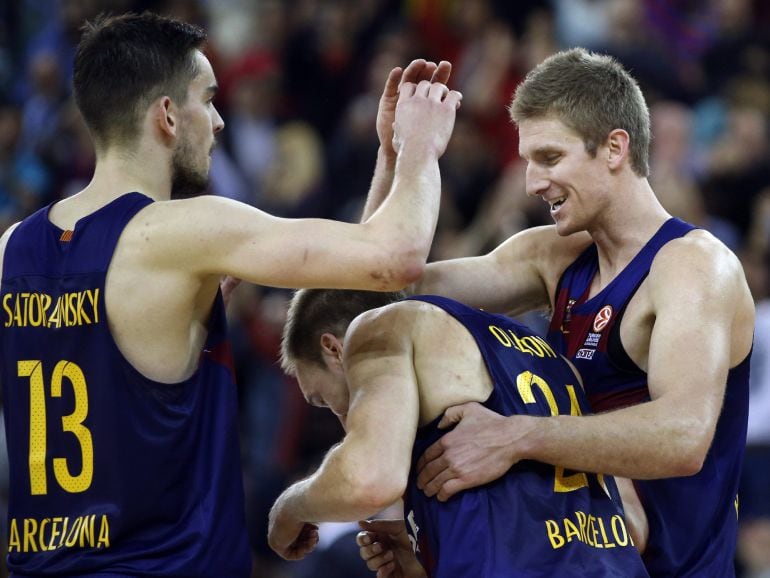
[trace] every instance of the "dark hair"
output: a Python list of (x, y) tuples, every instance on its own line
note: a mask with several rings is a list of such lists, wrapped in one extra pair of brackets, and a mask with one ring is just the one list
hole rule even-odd
[(624, 68), (612, 57), (589, 52), (581, 48), (574, 48), (551, 56), (534, 68), (517, 88), (509, 109), (513, 121), (518, 124), (523, 120), (546, 117), (553, 114), (581, 137), (588, 153), (595, 157), (599, 145), (603, 143), (611, 131), (618, 128), (625, 130), (630, 136), (630, 160), (633, 171), (639, 176), (647, 177), (649, 172), (650, 120), (648, 108), (638, 84)]
[(83, 26), (83, 33), (75, 55), (73, 81), (73, 89), (76, 102), (91, 133), (97, 147), (129, 143), (138, 136), (146, 107), (156, 98), (166, 94), (178, 103), (184, 103), (190, 83), (198, 72), (193, 49), (199, 49), (207, 37), (200, 27), (146, 12), (140, 15), (131, 13), (118, 16), (101, 15)]
[(351, 322), (363, 312), (384, 306), (404, 298), (405, 292), (379, 292), (355, 290), (323, 289), (304, 289), (296, 291), (290, 303), (282, 339), (281, 366), (288, 375), (296, 374), (296, 360), (319, 364), (323, 364), (320, 347), (321, 334), (331, 333), (339, 337), (343, 336)]

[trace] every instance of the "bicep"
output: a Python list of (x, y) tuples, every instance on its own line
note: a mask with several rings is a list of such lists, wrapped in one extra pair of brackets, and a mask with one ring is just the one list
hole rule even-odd
[(288, 219), (276, 217), (248, 205), (220, 197), (207, 197), (185, 201), (180, 205), (164, 207), (154, 216), (156, 236), (159, 240), (156, 258), (165, 261), (165, 266), (184, 269), (200, 276), (215, 275), (229, 275), (258, 284), (280, 287), (315, 287), (373, 289), (390, 288), (395, 281), (388, 278), (388, 259), (395, 259), (389, 246), (376, 242), (370, 226), (319, 219)]
[(548, 293), (533, 256), (526, 251), (514, 236), (490, 253), (482, 256), (456, 259), (429, 263), (419, 284), (415, 286), (415, 292), (441, 295), (455, 299), (466, 304), (492, 312), (518, 314), (547, 307), (549, 303)]
[(655, 318), (650, 339), (648, 385), (652, 399), (665, 397), (677, 407), (677, 411), (700, 422), (710, 431), (714, 428), (719, 415), (730, 363), (731, 332), (737, 297), (734, 292), (731, 274), (708, 265), (700, 267), (695, 258), (691, 263), (679, 262), (676, 272), (660, 270), (652, 281), (650, 291)]

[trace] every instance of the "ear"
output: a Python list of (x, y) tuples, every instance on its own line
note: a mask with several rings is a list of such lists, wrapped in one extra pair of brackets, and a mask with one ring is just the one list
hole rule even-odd
[(336, 373), (343, 373), (343, 363), (342, 359), (343, 351), (343, 342), (331, 333), (326, 332), (321, 335), (320, 341), (322, 357), (328, 369)]
[(630, 138), (628, 133), (622, 129), (614, 129), (609, 134), (607, 138), (607, 155), (608, 165), (611, 171), (615, 171), (621, 168), (624, 160), (628, 157)]
[(169, 137), (176, 137), (179, 124), (178, 111), (172, 99), (167, 96), (164, 96), (155, 101), (154, 108), (154, 117), (157, 125), (162, 134)]

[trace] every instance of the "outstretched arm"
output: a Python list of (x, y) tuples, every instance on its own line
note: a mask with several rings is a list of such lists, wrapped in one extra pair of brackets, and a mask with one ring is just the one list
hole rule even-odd
[(269, 543), (278, 554), (292, 560), (293, 546), (299, 533), (306, 523), (326, 521), (357, 521), (373, 515), (399, 499), (406, 487), (411, 461), (411, 450), (418, 422), (419, 402), (416, 382), (412, 365), (411, 340), (409, 336), (396, 331), (384, 331), (376, 312), (368, 312), (352, 325), (345, 340), (345, 364), (350, 393), (350, 407), (345, 421), (346, 435), (343, 441), (329, 452), (317, 472), (287, 489), (277, 500), (270, 513)]
[(137, 247), (143, 247), (142, 261), (163, 271), (191, 272), (198, 279), (226, 274), (258, 284), (282, 287), (337, 287), (377, 290), (400, 289), (420, 276), (426, 260), (437, 220), (441, 187), (438, 162), (451, 134), (460, 95), (441, 84), (422, 81), (418, 84), (402, 83), (395, 114), (394, 145), (397, 155), (392, 190), (379, 209), (362, 225), (318, 219), (280, 219), (236, 201), (211, 196), (152, 204), (143, 211), (132, 228)]
[[(458, 426), (425, 452), (418, 482), (425, 492), (445, 500), (459, 491), (495, 479), (520, 459), (533, 459), (581, 471), (601, 472), (638, 480), (691, 475), (699, 471), (712, 440), (721, 409), (728, 369), (746, 356), (750, 350), (753, 321), (753, 307), (738, 260), (722, 246), (696, 239), (686, 239), (668, 244), (657, 256), (647, 282), (655, 320), (651, 335), (648, 359), (648, 386), (652, 401), (601, 414), (583, 417), (563, 416), (550, 417), (514, 416), (503, 418), (473, 403), (449, 409), (444, 416), (444, 425), (458, 421)], [(682, 344), (698, 344), (683, 355)]]

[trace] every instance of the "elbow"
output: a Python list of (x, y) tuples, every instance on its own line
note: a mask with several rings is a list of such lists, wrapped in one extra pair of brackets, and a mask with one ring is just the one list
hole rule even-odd
[(702, 449), (699, 447), (691, 447), (685, 449), (682, 453), (678, 455), (676, 460), (674, 460), (674, 470), (671, 475), (675, 477), (685, 477), (695, 475), (699, 473), (703, 467), (707, 453), (707, 449)]
[(673, 477), (683, 477), (692, 476), (698, 474), (702, 469), (706, 459), (713, 435), (709, 435), (708, 431), (693, 431), (692, 429), (688, 432), (684, 432), (679, 437), (681, 443), (677, 444), (676, 451), (672, 454), (671, 465), (672, 471), (668, 474)]
[(406, 476), (402, 479), (398, 474), (391, 472), (381, 472), (379, 476), (369, 473), (358, 476), (352, 484), (350, 489), (352, 499), (364, 510), (373, 514), (379, 512), (388, 507), (403, 497), (407, 483)]
[(388, 291), (399, 291), (419, 281), (423, 276), (426, 266), (427, 255), (412, 248), (394, 249), (382, 259), (378, 260), (375, 271), (371, 276), (377, 285), (377, 289)]

